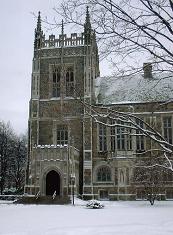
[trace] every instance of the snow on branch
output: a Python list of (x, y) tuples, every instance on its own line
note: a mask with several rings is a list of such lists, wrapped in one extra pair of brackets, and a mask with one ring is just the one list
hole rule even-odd
[[(163, 164), (153, 164), (149, 167), (159, 166), (170, 169), (173, 171), (172, 161), (170, 159), (171, 155), (173, 152), (173, 145), (166, 140), (163, 136), (150, 125), (141, 118), (131, 113), (120, 112), (110, 107), (92, 105), (86, 102), (82, 99), (80, 101), (84, 107), (85, 109), (85, 114), (93, 119), (95, 123), (103, 125), (108, 127), (111, 128), (113, 127), (122, 128), (122, 134), (132, 135), (137, 136), (143, 136), (147, 137), (155, 143), (157, 143), (160, 148), (161, 149), (153, 149), (145, 151), (145, 153), (158, 150), (163, 153), (163, 156), (166, 161), (167, 165)], [(133, 133), (129, 132), (131, 131), (135, 132)]]

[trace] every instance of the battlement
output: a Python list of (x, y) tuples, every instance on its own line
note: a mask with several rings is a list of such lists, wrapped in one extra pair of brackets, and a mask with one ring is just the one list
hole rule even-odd
[(66, 34), (60, 35), (59, 34), (59, 38), (56, 39), (54, 34), (50, 35), (49, 34), (49, 39), (47, 39), (43, 38), (42, 47), (43, 48), (47, 48), (54, 47), (58, 48), (59, 47), (66, 47), (79, 46), (83, 46), (84, 44), (84, 35), (83, 33), (79, 35), (77, 33), (73, 33), (72, 32), (71, 37), (67, 37), (67, 35)]

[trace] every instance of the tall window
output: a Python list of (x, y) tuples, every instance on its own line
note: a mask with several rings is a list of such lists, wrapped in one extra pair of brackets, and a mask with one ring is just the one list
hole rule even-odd
[(104, 167), (100, 167), (97, 171), (97, 181), (102, 182), (111, 181), (111, 171), (109, 167), (107, 166), (102, 166)]
[(74, 94), (74, 73), (72, 68), (70, 67), (71, 68), (67, 68), (66, 75), (66, 96), (68, 97), (72, 97)]
[(127, 150), (132, 150), (132, 131), (129, 127), (126, 131), (127, 131), (126, 140), (126, 146)]
[(31, 93), (35, 96), (37, 96), (39, 93), (39, 76), (33, 75), (32, 86), (32, 92), (34, 93)]
[(125, 150), (125, 136), (124, 131), (125, 133), (125, 128), (123, 127), (118, 126), (117, 129), (117, 149), (120, 150)]
[(106, 126), (101, 124), (99, 124), (99, 151), (107, 151), (107, 145), (106, 140), (107, 142), (106, 133)]
[[(144, 137), (141, 131), (140, 130), (136, 130), (136, 149), (139, 151), (143, 151), (144, 149)], [(144, 127), (144, 125), (142, 121), (138, 120), (137, 119), (137, 123), (139, 126), (140, 127), (143, 129)]]
[(52, 93), (53, 97), (60, 97), (60, 84), (61, 72), (60, 68), (55, 68), (53, 71), (53, 95)]
[(164, 117), (163, 120), (163, 125), (164, 137), (168, 142), (172, 144), (172, 118), (170, 117)]
[(120, 168), (119, 175), (119, 183), (122, 185), (126, 184), (125, 183), (125, 175), (123, 170), (121, 169)]
[[(118, 122), (118, 124), (122, 125), (123, 126), (119, 126), (117, 128), (117, 149), (120, 150), (131, 150), (132, 148), (132, 144), (131, 129), (129, 128), (122, 127), (127, 123), (122, 122)], [(127, 125), (129, 125), (128, 123)]]
[[(115, 151), (116, 147), (115, 143), (116, 137), (116, 130), (115, 126), (113, 126), (110, 128), (110, 132), (111, 146), (111, 151)], [(114, 121), (113, 120), (111, 123), (112, 125), (116, 123)]]
[[(132, 143), (131, 130), (132, 129), (123, 127), (124, 124), (126, 123), (120, 122), (117, 123), (121, 125), (116, 127), (114, 126), (113, 125), (110, 129), (110, 135), (111, 147), (111, 151), (115, 151), (115, 150), (117, 146), (117, 150), (131, 150), (132, 148)], [(115, 124), (114, 120), (111, 124)]]
[[(53, 89), (52, 96), (55, 97), (60, 97), (60, 94), (62, 88), (64, 94), (66, 97), (70, 97), (74, 96), (74, 72), (73, 67), (67, 67), (61, 70), (61, 66), (60, 66), (53, 69), (53, 75), (52, 73), (53, 79)], [(62, 78), (64, 80), (61, 82)], [(63, 86), (65, 87), (62, 87)]]
[(62, 127), (58, 127), (57, 132), (57, 145), (64, 145), (68, 144), (68, 131), (66, 127), (60, 126)]
[(130, 178), (129, 169), (130, 168), (126, 168), (126, 184), (129, 185)]

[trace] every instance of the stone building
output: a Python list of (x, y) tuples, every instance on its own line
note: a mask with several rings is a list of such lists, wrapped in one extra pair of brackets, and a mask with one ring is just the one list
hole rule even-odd
[[(73, 185), (76, 194), (81, 196), (86, 199), (96, 198), (103, 199), (105, 198), (114, 200), (125, 199), (136, 199), (141, 192), (141, 187), (133, 183), (134, 163), (139, 153), (147, 149), (151, 142), (147, 142), (143, 136), (139, 135), (125, 135), (123, 127), (110, 127), (96, 123), (87, 111), (83, 102), (96, 105), (98, 107), (104, 106), (128, 113), (130, 112), (144, 119), (148, 122), (153, 125), (163, 134), (165, 138), (172, 142), (172, 124), (173, 104), (170, 102), (162, 106), (164, 100), (168, 100), (172, 94), (173, 83), (170, 78), (164, 79), (157, 78), (152, 75), (152, 68), (151, 64), (144, 64), (144, 75), (133, 76), (124, 78), (106, 77), (100, 77), (99, 68), (99, 60), (98, 51), (95, 33), (91, 26), (89, 13), (87, 8), (83, 33), (80, 35), (73, 33), (69, 38), (64, 32), (63, 21), (61, 33), (57, 39), (55, 35), (51, 35), (46, 39), (41, 27), (41, 18), (39, 13), (35, 34), (31, 92), (29, 123), (28, 169), (25, 190), (26, 193), (33, 195), (40, 193), (42, 195), (53, 195), (55, 191), (58, 196), (70, 195)], [(172, 176), (166, 181), (164, 190), (160, 193), (165, 194), (167, 198), (173, 197)], [(161, 80), (158, 86), (155, 85)]]

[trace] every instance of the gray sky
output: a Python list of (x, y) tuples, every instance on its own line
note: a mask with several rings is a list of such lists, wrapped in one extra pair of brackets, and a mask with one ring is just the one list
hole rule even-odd
[(36, 13), (40, 10), (44, 15), (52, 13), (52, 9), (56, 2), (55, 0), (30, 0), (26, 1), (22, 0), (7, 0), (5, 1), (1, 1), (1, 9), (0, 20), (1, 24), (0, 29), (1, 34), (0, 41), (0, 112), (0, 119), (6, 121), (4, 122), (10, 121), (14, 129), (17, 133), (21, 133), (25, 132), (27, 128), (28, 112), (28, 106), (30, 95), (30, 88), (31, 68), (33, 52), (34, 29), (36, 25), (36, 20), (31, 13), (32, 12)]
[[(27, 129), (28, 111), (30, 95), (31, 68), (33, 53), (34, 30), (36, 26), (36, 21), (37, 21), (31, 13), (32, 12), (36, 13), (36, 15), (38, 11), (41, 11), (43, 17), (47, 16), (50, 21), (55, 14), (52, 8), (60, 1), (54, 0), (30, 0), (26, 1), (22, 0), (7, 0), (5, 1), (1, 1), (1, 9), (0, 20), (1, 24), (0, 29), (1, 34), (0, 41), (0, 111), (0, 120), (4, 120), (5, 122), (10, 121), (12, 126), (17, 133), (24, 133)], [(47, 35), (51, 33), (48, 31)], [(56, 36), (57, 34), (61, 32), (57, 32)]]

